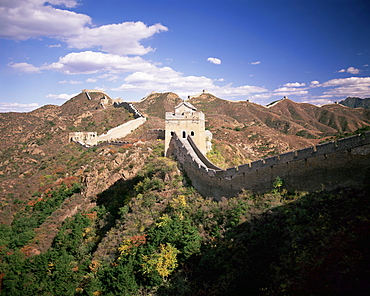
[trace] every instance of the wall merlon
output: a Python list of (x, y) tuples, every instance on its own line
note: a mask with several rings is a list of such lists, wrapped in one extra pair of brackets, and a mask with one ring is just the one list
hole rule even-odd
[(270, 166), (278, 164), (280, 161), (278, 156), (274, 156), (264, 159), (265, 166), (266, 165)]
[(370, 144), (370, 132), (365, 132), (367, 133), (364, 133), (360, 135), (364, 140), (366, 144)]
[(321, 144), (316, 146), (316, 154), (318, 155), (323, 154), (327, 154), (335, 151), (336, 150), (336, 146), (335, 142), (332, 141), (327, 143)]
[(307, 147), (309, 148), (305, 148), (297, 151), (297, 157), (298, 159), (302, 159), (306, 158), (313, 157), (315, 152), (315, 148), (313, 147)]
[(251, 163), (247, 163), (247, 164), (240, 165), (238, 168), (238, 173), (245, 173), (250, 171), (251, 169)]
[(280, 163), (285, 163), (293, 161), (295, 156), (295, 152), (293, 151), (285, 153), (279, 155), (280, 161)]
[(356, 135), (351, 137), (340, 139), (337, 142), (337, 148), (340, 149), (350, 149), (354, 147), (356, 147), (360, 145), (365, 144), (366, 140), (366, 138), (362, 139), (361, 135)]
[(226, 169), (226, 170), (225, 176), (227, 177), (231, 176), (231, 177), (237, 173), (237, 169), (234, 167)]
[(218, 178), (224, 178), (225, 176), (226, 171), (223, 170), (219, 171), (216, 170), (216, 173), (215, 177)]
[(258, 160), (250, 163), (251, 167), (251, 170), (255, 170), (263, 167), (264, 165), (264, 164), (263, 160)]

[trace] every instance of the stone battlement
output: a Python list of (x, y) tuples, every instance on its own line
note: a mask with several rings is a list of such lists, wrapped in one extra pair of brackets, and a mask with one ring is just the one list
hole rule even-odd
[(168, 112), (166, 112), (166, 120), (193, 120), (191, 119), (200, 120), (204, 120), (205, 118), (204, 113), (196, 112), (191, 113), (187, 114), (183, 114)]
[(172, 155), (176, 157), (199, 192), (206, 196), (212, 196), (216, 198), (235, 196), (243, 190), (249, 190), (257, 193), (272, 190), (274, 181), (278, 176), (284, 179), (284, 188), (292, 191), (296, 190), (313, 191), (323, 189), (332, 189), (347, 186), (363, 187), (367, 184), (370, 177), (370, 132), (342, 139), (335, 142), (330, 142), (286, 153), (223, 170), (211, 163), (199, 150), (189, 137), (185, 139), (173, 135), (167, 155)]
[[(101, 142), (107, 142), (116, 140), (124, 137), (140, 126), (146, 122), (146, 118), (139, 112), (133, 104), (125, 102), (121, 102), (115, 101), (112, 105), (117, 108), (123, 107), (131, 113), (133, 114), (134, 120), (131, 120), (111, 129), (104, 134), (98, 136), (96, 132), (81, 132), (69, 133), (69, 141), (77, 142), (85, 146), (94, 146)], [(89, 95), (89, 90), (83, 90), (87, 95), (89, 100), (91, 99)], [(96, 91), (104, 94), (104, 100), (106, 100), (105, 93), (102, 91)], [(104, 101), (101, 101), (103, 107), (105, 108)]]

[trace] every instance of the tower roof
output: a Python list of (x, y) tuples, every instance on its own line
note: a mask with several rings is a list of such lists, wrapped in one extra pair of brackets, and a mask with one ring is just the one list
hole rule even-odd
[(182, 102), (174, 108), (176, 109), (174, 110), (181, 108), (179, 107), (184, 106), (192, 111), (196, 111), (197, 110), (193, 105), (188, 102), (182, 101), (184, 102)]

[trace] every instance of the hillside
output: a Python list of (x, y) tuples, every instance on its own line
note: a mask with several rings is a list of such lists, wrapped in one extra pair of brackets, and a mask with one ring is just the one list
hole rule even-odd
[[(60, 106), (45, 106), (29, 113), (5, 113), (0, 115), (0, 295), (245, 295), (246, 289), (250, 295), (363, 295), (367, 293), (370, 261), (368, 246), (370, 242), (369, 203), (367, 199), (370, 189), (345, 188), (334, 192), (287, 192), (282, 181), (274, 186), (275, 190), (262, 195), (254, 195), (244, 192), (234, 198), (217, 202), (202, 197), (191, 185), (174, 160), (163, 157), (163, 141), (154, 140), (144, 141), (143, 136), (149, 129), (164, 128), (164, 111), (171, 111), (181, 100), (175, 93), (153, 94), (134, 104), (149, 120), (127, 138), (131, 143), (115, 145), (108, 143), (90, 149), (67, 141), (69, 131), (95, 131), (99, 134), (133, 118), (124, 108), (115, 108), (111, 97), (102, 105), (102, 92), (90, 93), (90, 101), (83, 92)], [(350, 108), (335, 104), (319, 107), (283, 99), (269, 108), (246, 101), (238, 102), (227, 101), (208, 94), (204, 94), (189, 101), (206, 115), (207, 128), (214, 134), (214, 151), (208, 156), (226, 165), (231, 165), (306, 146), (369, 126), (370, 110)]]
[(172, 112), (177, 105), (183, 100), (179, 96), (173, 93), (154, 93), (149, 95), (145, 98), (138, 102), (134, 102), (135, 106), (146, 115), (150, 117), (156, 117), (164, 120), (165, 116), (165, 112)]
[(370, 109), (370, 98), (366, 98), (362, 99), (357, 97), (349, 97), (344, 100), (339, 102), (339, 104), (349, 107), (354, 108), (359, 108)]
[[(54, 150), (55, 145), (60, 145), (65, 143), (69, 132), (78, 131), (95, 131), (100, 134), (124, 122), (132, 119), (132, 115), (123, 108), (114, 108), (112, 104), (112, 100), (108, 98), (109, 102), (106, 108), (102, 107), (101, 100), (103, 96), (100, 92), (90, 93), (92, 100), (88, 100), (85, 94), (81, 93), (67, 101), (61, 106), (47, 105), (28, 113), (0, 113), (0, 148), (3, 149), (13, 146), (26, 145), (34, 145), (38, 143), (51, 141)], [(48, 148), (51, 145), (43, 145)]]
[(6, 204), (2, 220), (8, 220), (19, 207), (5, 202), (10, 196), (15, 199), (27, 200), (38, 188), (42, 184), (53, 181), (57, 178), (75, 174), (74, 170), (70, 167), (77, 148), (69, 144), (68, 133), (75, 131), (95, 131), (102, 133), (126, 121), (133, 119), (132, 115), (123, 108), (116, 108), (112, 105), (102, 106), (100, 100), (102, 93), (90, 93), (92, 100), (88, 100), (83, 92), (60, 106), (47, 105), (29, 113), (0, 113), (0, 169), (1, 185), (0, 200)]

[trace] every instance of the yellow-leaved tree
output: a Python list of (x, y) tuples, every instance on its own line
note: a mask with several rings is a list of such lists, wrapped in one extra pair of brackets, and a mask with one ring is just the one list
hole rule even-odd
[(169, 275), (173, 272), (178, 265), (177, 262), (177, 255), (179, 252), (176, 247), (172, 246), (169, 242), (165, 245), (160, 243), (159, 251), (155, 253), (148, 256), (143, 254), (143, 259), (144, 263), (142, 264), (143, 272), (144, 274), (148, 274), (157, 271), (164, 281), (166, 280)]

